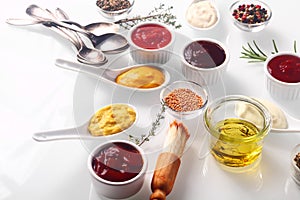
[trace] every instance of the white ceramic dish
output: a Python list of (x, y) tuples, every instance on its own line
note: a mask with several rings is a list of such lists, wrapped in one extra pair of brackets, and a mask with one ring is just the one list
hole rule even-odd
[[(176, 36), (173, 30), (169, 27), (162, 23), (156, 22), (142, 22), (144, 23), (140, 23), (133, 27), (128, 31), (128, 35), (127, 38), (130, 45), (130, 52), (133, 59), (137, 63), (154, 63), (163, 64), (168, 62), (170, 58), (173, 53), (174, 41), (175, 43)], [(133, 31), (142, 26), (146, 25), (153, 25), (151, 24), (161, 26), (165, 28), (170, 32), (171, 36), (170, 41), (167, 45), (160, 48), (154, 49), (149, 49), (143, 48), (134, 43), (131, 36), (132, 36)]]
[(289, 52), (279, 52), (281, 53), (274, 54), (268, 57), (264, 64), (264, 70), (266, 78), (266, 87), (270, 94), (276, 98), (279, 98), (287, 100), (295, 100), (300, 98), (300, 82), (296, 83), (289, 83), (281, 81), (273, 77), (269, 72), (267, 66), (269, 61), (273, 59), (275, 57), (282, 55), (293, 55), (299, 57), (299, 55), (295, 53)]
[[(114, 199), (124, 199), (134, 195), (141, 189), (144, 183), (146, 172), (147, 174), (148, 161), (143, 149), (139, 146), (131, 142), (122, 140), (111, 140), (99, 145), (92, 151), (87, 160), (87, 167), (89, 171), (93, 185), (96, 191), (99, 196), (103, 196)], [(111, 146), (116, 143), (128, 145), (136, 149), (142, 158), (143, 163), (141, 169), (137, 175), (129, 180), (117, 182), (104, 179), (97, 175), (92, 166), (93, 157), (98, 155), (100, 151), (108, 147), (112, 147)], [(137, 173), (134, 170), (133, 173)]]
[[(208, 0), (204, 0), (204, 2), (206, 1), (210, 3), (211, 6), (214, 10), (215, 15), (216, 19), (215, 20), (217, 21), (214, 21), (214, 15), (210, 13), (207, 12), (205, 8), (202, 10), (201, 14), (199, 14), (199, 10), (196, 10), (192, 13), (190, 13), (190, 7), (203, 0), (197, 0), (192, 2), (186, 11), (185, 16), (186, 23), (192, 28), (196, 30), (197, 31), (202, 31), (211, 30), (217, 26), (220, 20), (220, 13), (218, 8), (214, 2)], [(203, 24), (205, 20), (205, 19), (209, 21), (207, 23), (201, 25), (197, 24), (197, 21), (203, 21)], [(192, 17), (196, 19), (194, 24), (191, 23)], [(200, 15), (208, 15), (204, 17)], [(189, 13), (191, 15), (188, 17)], [(201, 5), (198, 6), (201, 7)]]
[[(181, 53), (183, 57), (181, 63), (182, 71), (184, 75), (187, 79), (195, 82), (201, 85), (202, 86), (209, 86), (219, 83), (217, 82), (222, 82), (222, 79), (227, 69), (228, 63), (230, 58), (230, 54), (226, 46), (221, 42), (217, 40), (210, 38), (197, 38), (192, 40), (194, 40), (194, 42), (199, 41), (206, 41), (214, 43), (220, 46), (224, 51), (225, 55), (225, 59), (222, 64), (219, 65), (215, 67), (207, 68), (196, 67), (189, 63), (187, 61), (184, 57), (184, 48)], [(190, 43), (186, 43), (187, 44), (183, 44), (185, 49)]]

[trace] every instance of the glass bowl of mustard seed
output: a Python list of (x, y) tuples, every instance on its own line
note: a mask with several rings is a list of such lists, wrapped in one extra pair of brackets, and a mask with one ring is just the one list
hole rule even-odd
[(239, 0), (241, 1), (237, 1), (230, 6), (230, 14), (235, 26), (239, 28), (241, 30), (249, 32), (257, 32), (262, 30), (266, 27), (270, 20), (272, 16), (272, 11), (270, 7), (265, 3), (261, 1), (257, 0)]
[(131, 11), (133, 7), (135, 0), (97, 0), (96, 3), (96, 4), (101, 15), (108, 19), (115, 20), (121, 19), (127, 16)]
[(208, 102), (208, 93), (203, 87), (196, 83), (191, 81), (176, 81), (163, 88), (160, 94), (160, 98), (162, 103), (165, 107), (168, 114), (177, 119), (191, 119), (197, 117), (202, 113)]
[(292, 151), (291, 156), (291, 175), (296, 184), (300, 187), (300, 144), (299, 144), (295, 146)]

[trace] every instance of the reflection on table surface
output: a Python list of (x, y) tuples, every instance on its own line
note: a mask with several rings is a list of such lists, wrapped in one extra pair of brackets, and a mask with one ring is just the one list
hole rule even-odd
[[(139, 104), (142, 111), (150, 110), (149, 118), (145, 119), (148, 123), (158, 107), (151, 108), (142, 105), (145, 96), (134, 93), (127, 96), (119, 89), (103, 81), (78, 73), (61, 69), (54, 65), (55, 59), (60, 58), (76, 61), (76, 55), (70, 43), (41, 25), (22, 27), (11, 26), (3, 22), (8, 18), (30, 18), (25, 13), (25, 8), (34, 3), (45, 8), (54, 9), (59, 6), (66, 11), (72, 20), (85, 24), (105, 19), (98, 12), (93, 1), (78, 0), (69, 2), (39, 0), (38, 2), (13, 0), (8, 2), (2, 12), (0, 29), (2, 34), (1, 41), (2, 63), (0, 69), (0, 90), (1, 94), (0, 107), (1, 126), (0, 131), (0, 199), (12, 200), (22, 199), (97, 199), (91, 186), (86, 164), (87, 157), (93, 144), (79, 140), (73, 140), (39, 143), (31, 139), (32, 133), (40, 131), (72, 127), (86, 120), (100, 106), (112, 100), (111, 92), (115, 101), (128, 101)], [(293, 147), (300, 142), (300, 134), (280, 134), (270, 133), (266, 138), (261, 163), (257, 171), (247, 174), (235, 174), (222, 170), (208, 152), (204, 128), (202, 120), (195, 123), (188, 122), (193, 136), (183, 157), (176, 183), (168, 199), (193, 199), (198, 196), (204, 199), (266, 199), (299, 199), (300, 191), (290, 178), (290, 153)], [(210, 88), (211, 100), (221, 95), (239, 94), (267, 99), (277, 104), (296, 119), (290, 122), (291, 127), (299, 127), (300, 113), (300, 101), (285, 101), (271, 97), (266, 90), (262, 64), (249, 64), (246, 60), (240, 59), (241, 46), (252, 40), (256, 40), (265, 51), (272, 51), (272, 39), (275, 39), (280, 50), (285, 51), (292, 50), (294, 40), (300, 41), (300, 33), (292, 19), (297, 19), (299, 3), (290, 0), (286, 1), (284, 10), (281, 2), (266, 1), (272, 8), (273, 14), (272, 19), (264, 31), (253, 33), (243, 32), (234, 27), (229, 17), (228, 6), (235, 1), (215, 1), (220, 10), (221, 20), (214, 29), (207, 31), (196, 31), (190, 28), (184, 20), (185, 10), (189, 3), (176, 0), (165, 0), (164, 4), (173, 6), (179, 22), (184, 26), (176, 32), (190, 38), (210, 37), (222, 41), (228, 46), (230, 53), (230, 60), (227, 72), (220, 84)], [(147, 14), (150, 9), (162, 2), (158, 0), (151, 1), (136, 1), (131, 14)], [(148, 173), (144, 187), (131, 199), (144, 199), (149, 197), (152, 171)], [(155, 105), (159, 104), (159, 99), (154, 97), (160, 93), (146, 95), (145, 103), (156, 102)], [(175, 63), (176, 70), (180, 70), (180, 65)], [(154, 155), (150, 164), (155, 165)]]

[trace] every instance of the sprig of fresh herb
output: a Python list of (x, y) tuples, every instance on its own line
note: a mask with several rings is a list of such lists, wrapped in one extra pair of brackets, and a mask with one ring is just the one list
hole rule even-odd
[(114, 23), (119, 24), (120, 24), (120, 26), (126, 29), (129, 29), (134, 26), (141, 22), (143, 22), (147, 20), (150, 21), (157, 21), (174, 27), (177, 29), (181, 28), (181, 25), (177, 23), (176, 19), (177, 19), (175, 15), (171, 12), (173, 8), (173, 6), (165, 7), (165, 4), (161, 3), (158, 7), (156, 7), (145, 16), (141, 16), (139, 15), (132, 18), (127, 18), (119, 20)]
[[(264, 53), (254, 40), (253, 41), (253, 47), (248, 41), (247, 43), (247, 47), (243, 46), (242, 47), (243, 51), (241, 52), (242, 56), (240, 58), (248, 59), (249, 61), (247, 62), (251, 63), (260, 62), (264, 62), (267, 58), (268, 57), (267, 54)], [(279, 52), (279, 51), (276, 44), (275, 40), (272, 40), (273, 47), (274, 49), (275, 50), (270, 53), (275, 54)], [(294, 41), (294, 52), (297, 53), (296, 41)]]
[(129, 140), (135, 143), (140, 146), (147, 141), (151, 140), (150, 139), (150, 137), (155, 136), (156, 129), (161, 125), (160, 121), (165, 118), (164, 114), (166, 109), (166, 105), (163, 103), (161, 103), (161, 108), (159, 112), (156, 116), (156, 118), (154, 122), (152, 122), (152, 126), (149, 132), (148, 131), (148, 135), (144, 134), (141, 135), (140, 138), (130, 135), (129, 136)]

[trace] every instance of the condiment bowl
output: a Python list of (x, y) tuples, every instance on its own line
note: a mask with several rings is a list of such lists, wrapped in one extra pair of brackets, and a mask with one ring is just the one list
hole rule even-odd
[(291, 175), (296, 184), (300, 187), (300, 166), (295, 165), (297, 164), (295, 159), (298, 153), (299, 155), (300, 151), (300, 144), (296, 145), (292, 150), (291, 155)]
[[(258, 32), (262, 30), (266, 27), (270, 20), (272, 16), (272, 11), (270, 7), (265, 3), (259, 0), (242, 0), (234, 2), (229, 9), (231, 17), (235, 26), (241, 30), (249, 32)], [(265, 20), (262, 20), (255, 18), (255, 22), (252, 22), (252, 18), (253, 19), (251, 15), (247, 15), (249, 16), (242, 19), (243, 14), (239, 15), (240, 14), (238, 10), (240, 9), (243, 12), (247, 10), (248, 8), (252, 9), (251, 4), (252, 4), (258, 8), (261, 12), (267, 12), (262, 14), (266, 15)], [(242, 6), (245, 5), (245, 8), (239, 6)]]
[[(264, 64), (264, 71), (266, 79), (265, 79), (267, 89), (272, 96), (278, 98), (282, 99), (291, 100), (299, 99), (300, 97), (300, 79), (299, 81), (300, 73), (300, 67), (296, 60), (296, 62), (292, 63), (290, 59), (288, 58), (284, 58), (279, 62), (281, 63), (275, 63), (276, 59), (280, 59), (283, 56), (292, 56), (300, 60), (300, 58), (298, 54), (291, 52), (281, 52), (276, 54), (275, 54), (268, 57)], [(278, 74), (284, 77), (288, 77), (292, 76), (297, 78), (298, 77), (299, 82), (288, 82), (277, 79), (281, 77), (275, 77), (269, 73), (274, 72), (275, 72), (274, 68), (272, 71), (270, 68), (271, 65), (276, 68), (278, 68), (279, 72), (283, 72)], [(293, 65), (292, 64), (294, 64), (295, 69), (291, 69), (289, 66)]]
[[(233, 172), (241, 172), (249, 170), (258, 165), (260, 159), (263, 146), (263, 140), (270, 130), (272, 122), (270, 113), (263, 105), (254, 99), (246, 96), (238, 95), (230, 95), (215, 100), (209, 105), (207, 107), (204, 113), (204, 124), (210, 136), (209, 142), (211, 153), (215, 159), (220, 165), (223, 168)], [(239, 114), (236, 110), (240, 107), (248, 107), (253, 110), (257, 114), (255, 119)]]
[[(185, 119), (191, 119), (197, 117), (202, 113), (206, 106), (208, 102), (208, 93), (203, 87), (196, 83), (191, 81), (176, 81), (163, 88), (160, 94), (160, 99), (162, 103), (166, 108), (166, 112), (173, 117), (180, 120)], [(195, 101), (198, 104), (195, 108)], [(186, 90), (189, 92), (183, 91), (182, 93), (182, 89)], [(185, 110), (190, 109), (187, 111)]]
[(125, 140), (111, 140), (103, 143), (94, 148), (90, 154), (87, 161), (87, 166), (92, 182), (94, 188), (96, 192), (100, 198), (104, 196), (111, 199), (124, 199), (129, 197), (135, 194), (140, 190), (143, 185), (148, 166), (148, 162), (144, 152), (142, 148), (135, 144), (129, 141)]
[(171, 56), (174, 45), (175, 39), (175, 35), (174, 31), (169, 28), (169, 27), (162, 23), (156, 22), (143, 22), (136, 25), (129, 30), (128, 35), (128, 41), (130, 45), (130, 52), (131, 56), (135, 62), (141, 64), (150, 63), (163, 64), (168, 62)]
[(219, 82), (223, 75), (227, 69), (228, 64), (229, 60), (229, 52), (225, 45), (219, 41), (211, 38), (198, 38), (189, 43), (184, 45), (184, 48), (182, 54), (182, 59), (181, 66), (183, 75), (189, 80), (193, 81), (203, 86), (213, 85)]
[[(128, 1), (130, 4), (130, 6), (128, 7), (116, 10), (114, 9), (107, 9), (100, 7), (101, 6), (97, 3), (101, 1), (102, 0), (97, 0), (97, 2), (96, 4), (100, 14), (106, 18), (108, 19), (115, 20), (125, 18), (131, 11), (134, 5), (135, 1), (136, 0), (128, 0)], [(115, 7), (119, 7), (121, 6), (117, 6)], [(119, 2), (121, 2), (120, 0)]]
[(186, 10), (185, 19), (188, 25), (192, 28), (196, 30), (202, 31), (214, 29), (213, 28), (219, 23), (220, 19), (220, 13), (216, 5), (212, 1), (206, 0), (200, 0), (196, 1), (193, 1)]

